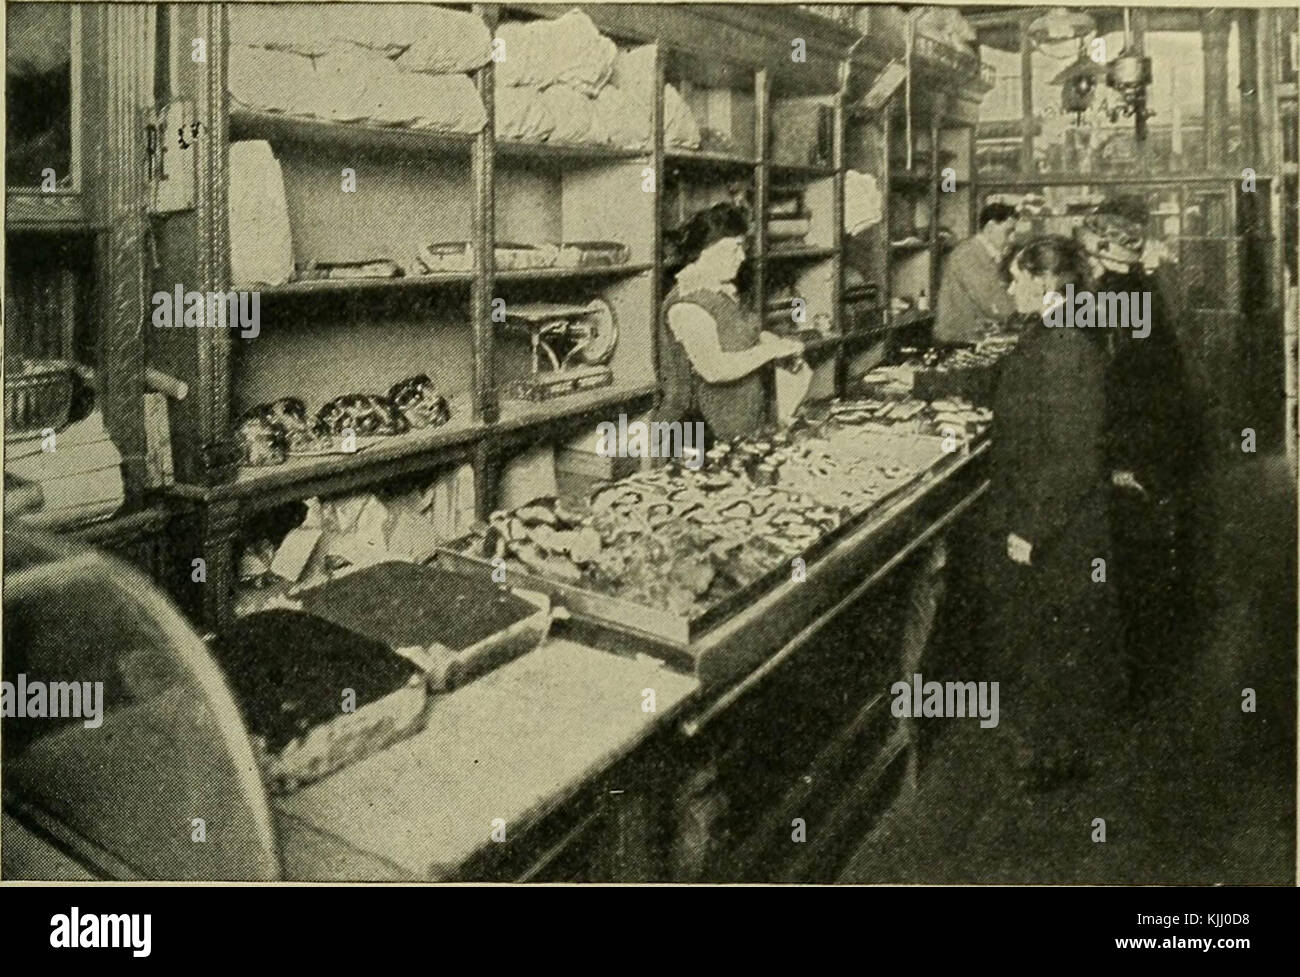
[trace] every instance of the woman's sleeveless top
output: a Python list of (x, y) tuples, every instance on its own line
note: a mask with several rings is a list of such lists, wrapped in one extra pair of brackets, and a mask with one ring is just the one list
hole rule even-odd
[(765, 395), (762, 372), (757, 370), (735, 381), (715, 384), (706, 383), (693, 368), (684, 348), (668, 326), (668, 310), (679, 302), (697, 305), (710, 315), (716, 324), (720, 348), (725, 352), (740, 352), (758, 345), (761, 328), (759, 317), (742, 309), (736, 300), (723, 293), (700, 289), (683, 297), (675, 286), (665, 299), (661, 316), (661, 369), (663, 376), (664, 398), (659, 411), (661, 420), (703, 421), (712, 437), (727, 440), (752, 433), (766, 422)]

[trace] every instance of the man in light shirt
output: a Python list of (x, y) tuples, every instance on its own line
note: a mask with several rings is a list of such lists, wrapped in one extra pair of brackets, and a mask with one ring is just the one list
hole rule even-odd
[(979, 229), (976, 235), (958, 245), (948, 257), (940, 290), (933, 337), (937, 345), (978, 341), (991, 323), (998, 323), (1014, 312), (1001, 271), (1001, 262), (1017, 220), (1016, 210), (1008, 204), (993, 203), (985, 206), (979, 214)]

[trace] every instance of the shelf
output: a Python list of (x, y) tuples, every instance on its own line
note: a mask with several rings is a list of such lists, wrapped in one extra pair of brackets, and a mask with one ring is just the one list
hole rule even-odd
[(492, 430), (507, 432), (593, 412), (648, 397), (658, 391), (658, 383), (637, 385), (617, 384), (539, 402), (519, 399), (501, 398), (499, 420)]
[(497, 270), (494, 275), (495, 280), (500, 282), (531, 281), (557, 281), (577, 279), (632, 277), (651, 270), (654, 265), (646, 262), (635, 262), (609, 266), (515, 269)]
[(628, 148), (597, 144), (582, 144), (505, 140), (497, 140), (496, 147), (498, 158), (511, 159), (570, 161), (594, 161), (648, 159), (651, 155), (650, 148)]
[(909, 189), (929, 189), (937, 180), (932, 174), (903, 171), (895, 171), (890, 173), (889, 181), (891, 188), (897, 187)]
[(310, 145), (361, 150), (379, 150), (407, 155), (439, 155), (468, 153), (476, 137), (472, 134), (448, 133), (391, 126), (340, 122), (232, 107), (230, 114), (230, 140), (261, 139), (274, 143), (287, 141)]
[(784, 176), (814, 179), (834, 176), (836, 172), (834, 165), (824, 164), (797, 164), (769, 162), (769, 171), (775, 178)]
[(886, 327), (893, 329), (902, 329), (932, 323), (934, 319), (934, 313), (930, 311), (911, 310), (897, 315), (891, 313)]
[[(1032, 190), (1042, 187), (1059, 186), (1063, 187), (1168, 185), (1181, 187), (1190, 184), (1221, 184), (1225, 181), (1241, 182), (1240, 171), (1219, 173), (1194, 173), (1159, 176), (1143, 175), (1124, 176), (1120, 175), (1092, 176), (1084, 174), (1074, 175), (1043, 175), (1029, 178), (1009, 177), (981, 179), (980, 184), (981, 191)], [(1257, 174), (1257, 181), (1266, 180), (1271, 177), (1267, 174)]]
[(252, 508), (262, 508), (316, 494), (333, 494), (357, 489), (408, 473), (432, 469), (465, 457), (471, 444), (485, 438), (645, 398), (657, 391), (657, 384), (620, 384), (542, 402), (502, 400), (499, 421), (492, 425), (473, 421), (469, 394), (450, 396), (451, 420), (439, 427), (415, 430), (399, 436), (377, 439), (356, 453), (292, 458), (278, 466), (241, 466), (234, 481), (208, 488), (178, 483), (174, 488), (178, 495), (207, 502), (231, 498), (247, 499)]
[(306, 295), (337, 295), (376, 291), (386, 292), (468, 285), (473, 281), (473, 272), (440, 272), (433, 274), (386, 278), (300, 280), (274, 286), (263, 286), (260, 290), (261, 297), (301, 296)]
[(213, 487), (208, 492), (209, 498), (261, 495), (277, 488), (285, 488), (318, 479), (339, 477), (376, 467), (384, 462), (391, 462), (429, 453), (472, 440), (482, 432), (483, 425), (472, 421), (470, 398), (467, 393), (448, 398), (452, 413), (450, 421), (439, 427), (414, 430), (402, 435), (378, 439), (363, 449), (351, 454), (298, 457), (292, 457), (283, 464), (275, 466), (242, 466), (233, 482)]
[(822, 260), (834, 257), (836, 250), (830, 247), (821, 247), (809, 245), (801, 245), (797, 246), (780, 246), (770, 247), (765, 257), (767, 261), (786, 260)]
[(665, 149), (664, 154), (665, 161), (670, 164), (702, 168), (725, 169), (750, 169), (757, 165), (757, 159), (720, 151), (678, 149)]

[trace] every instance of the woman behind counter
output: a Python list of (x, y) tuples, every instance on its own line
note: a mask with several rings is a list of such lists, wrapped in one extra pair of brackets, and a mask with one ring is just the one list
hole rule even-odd
[(704, 421), (707, 440), (727, 440), (756, 431), (768, 420), (761, 368), (774, 361), (802, 354), (802, 343), (761, 331), (759, 315), (741, 309), (734, 280), (746, 257), (747, 222), (741, 209), (722, 202), (695, 215), (685, 228), (680, 244), (687, 263), (676, 276), (676, 283), (664, 300), (661, 354), (664, 394), (658, 413), (660, 421)]
[(1116, 692), (1122, 671), (1113, 653), (1114, 595), (1094, 560), (1111, 560), (1107, 513), (1109, 471), (1105, 458), (1104, 350), (1095, 337), (1096, 329), (1047, 328), (1043, 313), (1068, 284), (1078, 292), (1089, 287), (1087, 257), (1076, 242), (1061, 236), (1043, 236), (1028, 243), (1012, 260), (1010, 293), (1024, 325), (1016, 350), (1005, 358), (995, 398), (996, 430), (990, 496), (991, 531), (988, 564), (994, 646), (1014, 690), (1003, 711), (1018, 740), (1017, 763), (1026, 789), (1041, 792), (1088, 773), (1087, 744), (1099, 727), (1101, 708)]

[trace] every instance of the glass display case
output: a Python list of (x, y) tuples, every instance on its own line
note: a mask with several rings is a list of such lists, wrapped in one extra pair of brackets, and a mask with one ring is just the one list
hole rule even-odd
[(97, 878), (267, 880), (279, 877), (279, 861), (269, 806), (241, 716), (222, 675), (200, 639), (146, 578), (106, 554), (40, 534), (5, 532), (4, 648), (4, 812), (26, 831), (3, 834), (3, 873), (12, 879), (21, 867), (53, 863), (30, 850), (36, 837), (46, 839)]

